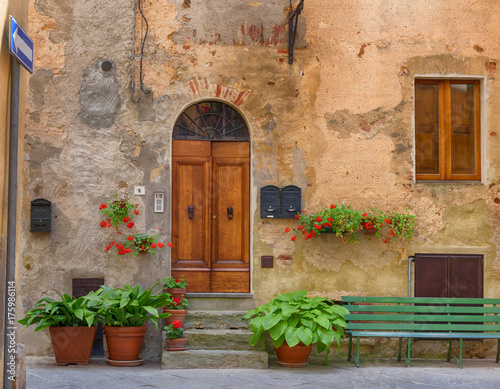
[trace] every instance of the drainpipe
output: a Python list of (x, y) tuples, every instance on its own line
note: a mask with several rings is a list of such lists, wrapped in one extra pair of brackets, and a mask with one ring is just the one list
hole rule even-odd
[(411, 283), (412, 271), (411, 267), (411, 263), (414, 262), (414, 257), (412, 256), (410, 257), (408, 257), (408, 297), (412, 297)]
[(15, 307), (9, 307), (9, 296), (12, 301), (12, 292), (15, 291), (15, 266), (16, 244), (16, 224), (17, 190), (18, 152), (19, 108), (20, 65), (14, 57), (15, 56), (11, 56), (11, 85), (10, 108), (9, 160), (8, 201), (7, 236), (6, 265), (5, 299), (4, 326), (4, 366), (3, 389), (12, 389), (12, 382), (9, 378), (14, 376), (10, 373), (14, 365), (14, 371), (16, 366), (12, 362), (15, 355), (15, 319), (12, 314), (15, 313)]

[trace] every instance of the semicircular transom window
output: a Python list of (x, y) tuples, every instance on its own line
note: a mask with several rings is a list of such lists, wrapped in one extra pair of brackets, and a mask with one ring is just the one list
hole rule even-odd
[(204, 101), (189, 106), (180, 116), (175, 124), (173, 132), (173, 139), (208, 140), (247, 141), (249, 140), (249, 132), (245, 120), (237, 111), (227, 104), (217, 101)]

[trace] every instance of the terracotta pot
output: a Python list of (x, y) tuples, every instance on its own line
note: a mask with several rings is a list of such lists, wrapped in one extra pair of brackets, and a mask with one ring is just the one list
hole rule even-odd
[(139, 354), (141, 350), (142, 344), (147, 328), (146, 326), (126, 327), (116, 327), (104, 325), (103, 328), (109, 353), (108, 363), (119, 366), (133, 366), (142, 364), (143, 359), (139, 359)]
[(309, 356), (311, 352), (312, 348), (312, 342), (309, 346), (305, 346), (302, 342), (292, 348), (288, 346), (285, 341), (279, 348), (275, 348), (276, 354), (278, 359), (277, 362), (280, 366), (287, 367), (306, 367), (308, 363)]
[(166, 325), (168, 325), (172, 324), (176, 320), (180, 322), (182, 328), (184, 325), (185, 318), (187, 314), (187, 309), (183, 310), (175, 310), (163, 308), (163, 312), (167, 312), (171, 314), (172, 315), (165, 319), (166, 321)]
[(89, 363), (96, 333), (96, 327), (77, 326), (79, 327), (67, 326), (69, 327), (49, 327), (50, 335), (57, 365), (62, 366), (70, 364), (76, 364), (85, 365)]
[(172, 298), (177, 298), (181, 301), (183, 301), (186, 293), (188, 289), (184, 288), (180, 289), (181, 288), (164, 288), (163, 291), (164, 293), (168, 293), (172, 295)]
[(170, 351), (182, 351), (186, 350), (187, 342), (188, 342), (188, 338), (183, 338), (173, 339), (171, 340), (167, 338), (165, 341), (166, 345), (165, 350)]

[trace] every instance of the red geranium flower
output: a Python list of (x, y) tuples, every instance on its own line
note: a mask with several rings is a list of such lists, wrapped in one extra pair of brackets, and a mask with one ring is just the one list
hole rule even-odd
[(168, 247), (172, 248), (173, 246), (171, 242), (168, 242), (167, 245)]
[(300, 215), (298, 214), (296, 214), (295, 217), (298, 221), (300, 219)]
[(385, 218), (385, 223), (390, 224), (391, 224), (391, 221), (388, 217), (386, 220)]
[(180, 304), (180, 300), (177, 298), (173, 298), (172, 304), (174, 305), (178, 305)]
[(134, 215), (138, 215), (139, 213), (139, 211), (137, 210), (135, 210), (133, 211)]
[(286, 226), (285, 231), (287, 234), (290, 230), (290, 228), (288, 227), (287, 228)]
[(315, 228), (319, 230), (323, 229), (322, 228), (322, 226), (318, 224), (314, 226), (316, 227)]
[(291, 237), (291, 241), (295, 241), (296, 239), (296, 235), (295, 235)]
[(181, 324), (180, 321), (176, 321), (178, 320), (174, 321), (173, 321), (172, 325), (177, 329), (180, 328)]
[(134, 222), (129, 222), (127, 225), (128, 228), (132, 228), (135, 224)]
[(329, 216), (328, 221), (333, 222), (333, 218), (331, 216), (330, 218)]
[(365, 213), (362, 214), (362, 217), (366, 217), (367, 215), (366, 211)]
[(133, 241), (134, 240), (133, 236), (128, 236), (128, 238), (126, 238), (130, 241)]
[(330, 209), (334, 209), (337, 207), (333, 204), (331, 204)]
[(154, 249), (155, 247), (156, 249), (156, 244), (154, 243), (153, 243), (149, 246)]
[(319, 215), (315, 220), (315, 221), (320, 222), (322, 221), (322, 219)]
[(107, 222), (103, 220), (103, 221), (100, 222), (100, 227), (104, 227), (103, 228), (107, 226), (109, 224)]
[(107, 208), (107, 205), (104, 203), (103, 203), (99, 206), (99, 210), (101, 210)]
[(394, 232), (391, 228), (390, 232), (390, 236), (393, 236), (394, 238), (395, 234)]
[(373, 227), (373, 223), (369, 222), (365, 223), (366, 230), (367, 229), (373, 229), (374, 225)]
[(130, 220), (130, 218), (128, 217), (124, 217), (123, 220), (123, 222), (128, 223)]
[(164, 244), (162, 242), (158, 242), (158, 244), (157, 244), (159, 248), (163, 248)]

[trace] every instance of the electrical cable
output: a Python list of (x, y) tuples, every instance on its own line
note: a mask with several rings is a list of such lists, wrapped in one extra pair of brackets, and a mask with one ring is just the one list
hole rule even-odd
[(148, 31), (148, 24), (147, 20), (144, 15), (142, 10), (141, 5), (142, 0), (138, 1), (139, 10), (144, 21), (146, 25), (146, 29), (142, 43), (141, 47), (140, 64), (140, 87), (144, 94), (148, 94), (152, 91), (149, 90), (145, 90), (144, 88), (143, 79), (143, 55), (145, 43), (147, 37)]

